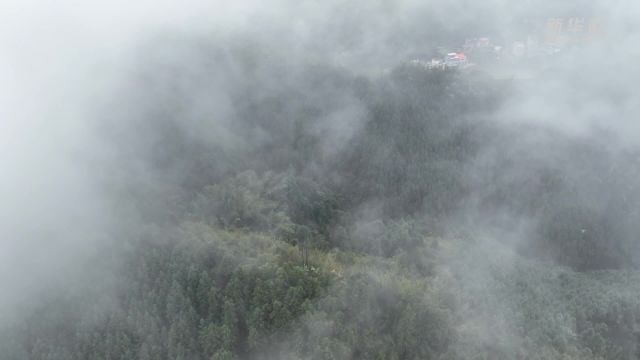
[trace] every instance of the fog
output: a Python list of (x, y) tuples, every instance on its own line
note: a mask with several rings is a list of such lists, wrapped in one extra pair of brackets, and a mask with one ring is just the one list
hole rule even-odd
[[(346, 285), (365, 277), (369, 297), (398, 298), (451, 313), (451, 317), (430, 314), (432, 321), (455, 324), (429, 338), (441, 358), (469, 358), (477, 348), (498, 359), (529, 351), (546, 340), (518, 333), (523, 328), (552, 327), (569, 345), (577, 338), (590, 350), (568, 347), (539, 355), (543, 358), (613, 354), (576, 330), (589, 305), (559, 291), (575, 287), (577, 295), (595, 290), (603, 303), (619, 301), (630, 308), (634, 294), (619, 289), (637, 287), (635, 273), (640, 263), (640, 189), (637, 185), (640, 126), (635, 119), (640, 109), (638, 54), (640, 7), (631, 1), (416, 1), (169, 0), (128, 2), (8, 0), (0, 13), (0, 163), (5, 165), (1, 179), (0, 234), (0, 322), (22, 325), (42, 304), (66, 294), (94, 299), (105, 314), (135, 302), (121, 300), (139, 278), (126, 272), (129, 256), (144, 251), (147, 237), (170, 243), (200, 236), (227, 244), (213, 251), (240, 270), (265, 260), (249, 251), (228, 250), (226, 237), (270, 237), (279, 245), (255, 245), (266, 252), (290, 245), (302, 254), (309, 245), (319, 267), (347, 269), (306, 305), (318, 307), (297, 315), (265, 345), (262, 357), (316, 358), (299, 334), (338, 334), (340, 321), (331, 317), (335, 298), (354, 300)], [(411, 59), (431, 60), (444, 50), (457, 52), (468, 38), (489, 37), (506, 48), (515, 41), (525, 43), (532, 27), (542, 27), (552, 18), (596, 19), (603, 30), (596, 40), (572, 46), (548, 58), (498, 63), (448, 71), (411, 68)], [(635, 358), (638, 345), (610, 323), (606, 343), (621, 347), (616, 358)], [(553, 320), (538, 309), (525, 314), (519, 308), (538, 298), (559, 312)], [(239, 190), (254, 197), (242, 210), (233, 209), (225, 193)], [(336, 358), (367, 358), (365, 350), (327, 346)], [(352, 311), (359, 325), (386, 319), (386, 313)], [(261, 343), (248, 335), (249, 340), (239, 342), (237, 358), (261, 358), (245, 348)], [(403, 277), (420, 283), (408, 296), (394, 279)], [(395, 241), (404, 235), (419, 250), (400, 252)], [(604, 285), (599, 271), (619, 271), (621, 278)], [(140, 321), (123, 326), (144, 338)], [(273, 250), (280, 265), (292, 250)], [(519, 286), (530, 289), (510, 298), (504, 294)], [(411, 262), (410, 276), (400, 275), (403, 261)], [(289, 189), (293, 184), (305, 196), (296, 201)], [(306, 230), (285, 236), (280, 232), (295, 226)], [(199, 359), (195, 351), (180, 353), (186, 359)], [(66, 352), (56, 352), (59, 359), (77, 358)], [(35, 347), (21, 353), (37, 359)], [(162, 358), (181, 358), (170, 350)], [(390, 337), (400, 330), (379, 330)], [(173, 284), (152, 291), (169, 291)]]

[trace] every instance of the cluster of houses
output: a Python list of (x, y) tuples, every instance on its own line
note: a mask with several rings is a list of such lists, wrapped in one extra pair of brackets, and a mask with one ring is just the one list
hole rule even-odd
[(558, 53), (562, 51), (562, 47), (551, 44), (541, 44), (535, 38), (530, 37), (524, 41), (514, 41), (506, 46), (493, 43), (491, 39), (487, 37), (467, 39), (462, 46), (453, 51), (442, 51), (442, 54), (435, 57), (429, 60), (415, 59), (411, 61), (412, 64), (431, 69), (469, 68), (475, 66), (484, 66), (493, 64), (510, 63), (518, 63), (533, 58), (541, 56), (550, 56)]
[(415, 59), (410, 62), (414, 65), (421, 66), (430, 69), (436, 69), (459, 68), (464, 68), (472, 65), (468, 60), (468, 59), (464, 52), (451, 52), (446, 54), (443, 58), (433, 58), (429, 61), (425, 61), (420, 59)]
[(415, 59), (411, 61), (412, 64), (431, 69), (466, 68), (474, 66), (490, 66), (494, 64), (514, 64), (525, 63), (529, 60), (539, 60), (546, 61), (567, 48), (586, 44), (601, 39), (604, 34), (600, 22), (596, 19), (570, 18), (550, 18), (537, 25), (536, 30), (522, 39), (510, 41), (496, 42), (488, 37), (469, 38), (460, 46), (451, 51), (440, 50), (438, 55), (430, 60)]

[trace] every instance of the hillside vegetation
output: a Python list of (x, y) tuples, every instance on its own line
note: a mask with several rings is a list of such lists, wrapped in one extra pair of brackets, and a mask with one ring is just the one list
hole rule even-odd
[(89, 269), (80, 290), (57, 289), (33, 301), (26, 313), (0, 327), (0, 355), (6, 360), (131, 359), (631, 359), (640, 357), (640, 276), (638, 265), (639, 190), (635, 183), (640, 166), (633, 151), (613, 152), (602, 139), (569, 136), (549, 129), (496, 117), (517, 87), (515, 82), (495, 79), (481, 72), (435, 71), (401, 65), (374, 79), (353, 74), (347, 69), (313, 62), (288, 67), (266, 49), (250, 46), (183, 45), (196, 60), (170, 59), (150, 52), (151, 63), (141, 70), (125, 100), (135, 103), (115, 108), (99, 132), (119, 153), (97, 166), (119, 167), (103, 181), (123, 219), (94, 265), (109, 269), (108, 279), (96, 277)]

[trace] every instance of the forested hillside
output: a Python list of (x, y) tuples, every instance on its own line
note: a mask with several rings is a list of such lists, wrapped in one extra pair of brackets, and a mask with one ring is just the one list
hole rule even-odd
[(572, 135), (544, 126), (516, 121), (500, 111), (517, 96), (518, 80), (497, 79), (481, 70), (432, 70), (401, 64), (374, 77), (317, 59), (291, 64), (282, 53), (257, 43), (181, 39), (155, 42), (141, 52), (141, 64), (124, 90), (105, 109), (98, 133), (112, 151), (87, 165), (101, 174), (99, 183), (109, 194), (119, 223), (107, 236), (118, 240), (103, 244), (76, 283), (47, 291), (23, 306), (23, 311), (0, 324), (0, 358), (10, 360), (157, 359), (634, 359), (640, 357), (640, 279), (637, 236), (640, 225), (637, 149), (613, 149), (606, 144), (615, 135)]

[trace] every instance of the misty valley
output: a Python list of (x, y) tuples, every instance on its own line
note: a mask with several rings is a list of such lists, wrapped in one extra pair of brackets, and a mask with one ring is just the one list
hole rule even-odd
[[(515, 41), (507, 61), (501, 46), (502, 63), (487, 53), (488, 37), (465, 42), (467, 55), (438, 48), (438, 44), (463, 44), (458, 32), (477, 33), (488, 27), (481, 22), (450, 29), (442, 15), (426, 22), (416, 37), (376, 37), (373, 41), (385, 42), (386, 54), (418, 42), (430, 54), (443, 53), (444, 60), (415, 59), (412, 53), (378, 61), (369, 32), (320, 12), (317, 17), (330, 22), (324, 37), (298, 23), (295, 37), (306, 34), (311, 46), (263, 24), (243, 33), (168, 32), (145, 39), (137, 48), (122, 80), (92, 108), (91, 137), (74, 149), (72, 159), (97, 195), (83, 196), (82, 188), (57, 175), (41, 180), (62, 183), (61, 199), (36, 209), (23, 221), (30, 231), (3, 233), (17, 243), (36, 236), (38, 240), (2, 258), (6, 294), (0, 301), (0, 360), (70, 360), (411, 359), (639, 359), (640, 351), (640, 149), (634, 127), (617, 120), (636, 118), (639, 103), (633, 85), (636, 73), (623, 74), (615, 61), (602, 68), (589, 45), (568, 46), (524, 59), (525, 41)], [(87, 222), (82, 197), (98, 209), (100, 222)], [(42, 161), (37, 166), (58, 175), (66, 168)], [(369, 47), (348, 59), (349, 50), (364, 43)], [(64, 221), (50, 214), (76, 208)], [(394, 12), (391, 1), (378, 1), (386, 14)], [(410, 32), (407, 21), (394, 23), (394, 30)], [(469, 63), (480, 53), (484, 57), (473, 67)]]

